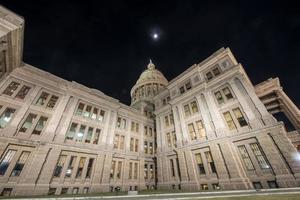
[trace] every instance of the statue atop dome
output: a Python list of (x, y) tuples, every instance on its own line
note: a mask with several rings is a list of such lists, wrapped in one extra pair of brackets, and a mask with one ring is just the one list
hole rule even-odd
[(149, 59), (150, 61), (147, 67), (147, 68), (151, 70), (155, 69), (155, 65), (153, 64), (151, 59)]

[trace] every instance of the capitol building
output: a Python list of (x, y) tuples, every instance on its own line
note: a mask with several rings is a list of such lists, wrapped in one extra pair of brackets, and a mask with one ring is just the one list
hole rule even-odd
[[(234, 190), (295, 187), (300, 186), (300, 111), (283, 90), (278, 78), (271, 78), (257, 85), (253, 85), (242, 65), (235, 58), (229, 48), (221, 48), (206, 59), (189, 67), (183, 72), (172, 80), (167, 80), (155, 64), (150, 61), (131, 89), (131, 105), (126, 105), (96, 89), (90, 88), (73, 81), (68, 81), (23, 62), (22, 58), (23, 48), (24, 19), (4, 7), (0, 7), (0, 195), (6, 196), (50, 195), (112, 192), (119, 186), (121, 191), (166, 189), (171, 190), (193, 191)], [(294, 131), (287, 131), (285, 124), (274, 117), (278, 113), (283, 113), (294, 127)]]

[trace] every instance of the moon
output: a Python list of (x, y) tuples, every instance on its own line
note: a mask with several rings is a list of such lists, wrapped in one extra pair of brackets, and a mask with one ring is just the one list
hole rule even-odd
[(153, 39), (157, 40), (159, 36), (157, 33), (154, 33), (152, 37), (153, 37)]

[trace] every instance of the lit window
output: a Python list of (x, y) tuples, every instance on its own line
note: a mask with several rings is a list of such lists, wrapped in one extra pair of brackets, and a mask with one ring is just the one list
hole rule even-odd
[(76, 123), (72, 123), (69, 129), (69, 130), (66, 135), (66, 140), (73, 140), (74, 136), (75, 135), (78, 124)]
[(15, 111), (15, 109), (10, 108), (6, 108), (5, 110), (0, 117), (0, 128), (5, 128), (9, 122), (10, 122)]
[(144, 141), (144, 153), (147, 154), (148, 152), (148, 142), (146, 141)]
[(82, 115), (84, 107), (84, 104), (83, 103), (79, 103), (77, 108), (76, 113), (78, 115)]
[(206, 138), (206, 133), (205, 129), (201, 120), (200, 121), (196, 121), (196, 125), (199, 138)]
[(119, 180), (121, 178), (122, 166), (122, 161), (118, 161), (118, 163), (116, 175)]
[(192, 112), (193, 114), (198, 112), (198, 110), (197, 103), (194, 101), (193, 101), (189, 104), (191, 104)]
[(184, 108), (185, 116), (188, 117), (191, 115), (191, 111), (190, 110), (189, 105), (184, 105)]
[(148, 179), (148, 164), (144, 164), (144, 179)]
[(71, 156), (67, 169), (65, 175), (67, 177), (71, 177), (72, 173), (73, 170), (76, 162), (77, 157), (75, 156)]
[(219, 104), (225, 103), (224, 102), (224, 100), (222, 95), (221, 92), (220, 93), (219, 91), (215, 93), (216, 98)]
[(242, 159), (248, 171), (249, 170), (254, 170), (254, 167), (252, 163), (249, 155), (247, 151), (245, 146), (243, 145), (239, 146), (238, 145), (238, 149)]
[(230, 130), (236, 129), (236, 127), (231, 115), (230, 112), (227, 112), (223, 113), (225, 120)]
[(150, 164), (150, 179), (154, 179), (154, 171), (153, 166), (154, 165)]
[(233, 96), (228, 87), (227, 87), (223, 89), (223, 92), (227, 100), (229, 100), (233, 98)]
[(149, 153), (152, 154), (153, 154), (153, 143), (151, 142), (149, 142)]
[(25, 85), (23, 86), (22, 87), (18, 93), (17, 92), (16, 98), (20, 99), (24, 99), (28, 93), (31, 88)]
[(48, 119), (49, 118), (45, 117), (41, 116), (38, 121), (32, 133), (32, 134), (39, 135), (40, 135)]
[(94, 107), (93, 112), (91, 116), (91, 117), (94, 121), (97, 117), (98, 113), (98, 109), (96, 107), (95, 109)]
[(79, 131), (76, 135), (75, 141), (78, 142), (82, 142), (83, 137), (86, 129), (86, 126), (85, 125), (81, 125)]
[(88, 130), (85, 140), (85, 143), (90, 143), (93, 135), (93, 130), (95, 130), (91, 127), (89, 127)]
[(7, 151), (0, 164), (0, 175), (4, 175), (9, 166), (9, 165), (11, 162), (13, 158), (16, 153), (16, 150), (11, 150), (11, 149)]
[(270, 167), (270, 166), (267, 161), (265, 157), (262, 152), (257, 143), (254, 143), (250, 144), (250, 146), (259, 164), (262, 169), (269, 169)]
[(92, 108), (91, 106), (87, 105), (85, 110), (83, 114), (84, 117), (90, 117)]
[(35, 119), (36, 119), (37, 115), (35, 114), (30, 113), (25, 120), (21, 128), (20, 128), (19, 132), (23, 132), (25, 133), (29, 128), (30, 130), (32, 126)]
[[(105, 111), (104, 110), (100, 110), (100, 115), (99, 113), (98, 120), (101, 122), (103, 122), (105, 114)], [(125, 128), (125, 127), (124, 126), (124, 128)]]
[(83, 170), (85, 163), (86, 158), (85, 157), (81, 157), (79, 161), (79, 162), (76, 174), (76, 178), (80, 178), (82, 175)]
[(196, 133), (194, 127), (195, 126), (191, 123), (192, 124), (188, 124), (188, 128), (191, 139), (191, 140), (195, 140), (196, 138)]
[(53, 176), (56, 177), (60, 177), (66, 158), (66, 155), (60, 155), (60, 156), (55, 169), (54, 172)]
[(243, 115), (242, 114), (240, 109), (239, 108), (235, 108), (234, 110), (233, 108), (233, 112), (241, 127), (246, 126), (248, 125)]
[(110, 178), (114, 178), (115, 174), (115, 170), (116, 162), (117, 161), (113, 160), (111, 166), (110, 174)]
[(201, 174), (205, 174), (205, 169), (203, 163), (202, 158), (200, 153), (196, 153), (198, 154), (195, 154), (196, 163), (197, 163), (200, 175)]
[(13, 94), (18, 88), (20, 84), (16, 82), (12, 81), (3, 92), (3, 94), (10, 96), (14, 95)]
[(99, 139), (101, 131), (100, 129), (96, 129), (96, 130), (93, 140), (93, 144), (98, 144)]

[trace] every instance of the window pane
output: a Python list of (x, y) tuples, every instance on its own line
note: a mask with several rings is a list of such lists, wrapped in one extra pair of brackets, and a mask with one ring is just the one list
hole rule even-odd
[(148, 179), (148, 164), (144, 164), (144, 179)]
[(42, 106), (45, 105), (47, 99), (49, 95), (48, 93), (44, 92), (42, 92), (40, 96), (36, 102), (36, 105)]
[(238, 121), (241, 127), (246, 126), (248, 125), (242, 113), (241, 114), (241, 110), (238, 108), (234, 109), (233, 110), (234, 114)]
[(117, 173), (116, 174), (117, 178), (120, 179), (121, 177), (122, 166), (122, 162), (120, 161), (118, 161)]
[(124, 149), (124, 144), (125, 136), (122, 135), (120, 138), (120, 149)]
[(93, 132), (94, 129), (91, 127), (89, 127), (88, 130), (87, 137), (86, 135), (85, 143), (90, 143), (92, 138)]
[(257, 143), (252, 143), (254, 144), (250, 144), (250, 146), (259, 164), (262, 169), (269, 169), (270, 167), (265, 157), (262, 153), (262, 152)]
[(180, 88), (180, 92), (182, 95), (185, 91), (185, 90), (183, 86), (181, 87)]
[(101, 110), (99, 116), (98, 115), (98, 119), (101, 123), (104, 119), (105, 111)]
[(199, 138), (206, 138), (206, 134), (205, 129), (203, 126), (203, 124), (201, 120), (200, 121), (196, 121), (196, 125)]
[(138, 151), (139, 140), (137, 138), (135, 141), (135, 152), (139, 152)]
[(16, 96), (16, 98), (23, 99), (25, 98), (31, 88), (25, 85), (20, 89), (20, 90)]
[(10, 108), (6, 108), (2, 115), (1, 114), (0, 121), (0, 128), (5, 128), (8, 123), (9, 123), (12, 118), (13, 114), (15, 111), (15, 109)]
[(191, 83), (189, 81), (187, 84), (186, 82), (185, 88), (186, 86), (186, 90), (192, 89), (191, 88)]
[(95, 136), (94, 134), (93, 144), (98, 144), (99, 139), (101, 131), (100, 129), (96, 129)]
[(25, 132), (32, 127), (33, 121), (36, 119), (37, 115), (35, 114), (30, 113), (27, 117), (19, 131), (20, 132)]
[(20, 84), (16, 82), (15, 83), (14, 81), (10, 83), (4, 91), (3, 94), (9, 95), (10, 96), (16, 91)]
[(188, 118), (191, 114), (190, 110), (189, 105), (184, 105), (184, 110), (186, 118), (187, 116)]
[(144, 153), (147, 154), (148, 152), (148, 142), (146, 141), (144, 141)]
[(11, 161), (16, 152), (16, 150), (8, 150), (5, 155), (0, 164), (0, 175), (4, 175), (7, 169), (8, 168)]
[(170, 124), (169, 125), (169, 120), (168, 116), (165, 116), (165, 121), (164, 119), (165, 123), (165, 125), (167, 128)]
[(57, 163), (56, 168), (55, 168), (53, 176), (55, 177), (59, 177), (61, 174), (66, 158), (66, 156), (64, 155), (60, 155), (60, 156)]
[(133, 164), (131, 161), (129, 164), (129, 179), (132, 179), (132, 176)]
[(130, 141), (130, 151), (133, 151), (134, 149), (134, 138), (131, 138)]
[(33, 134), (40, 135), (46, 123), (48, 118), (46, 117), (41, 116), (38, 121), (32, 133)]
[(110, 178), (114, 178), (115, 172), (116, 161), (114, 160), (113, 160), (111, 165)]
[(166, 134), (167, 138), (168, 147), (171, 147), (171, 138), (170, 133), (168, 133)]
[(217, 67), (213, 69), (213, 74), (216, 76), (218, 76), (220, 73), (219, 67), (218, 69)]
[(85, 110), (83, 115), (86, 117), (90, 117), (91, 113), (92, 107), (88, 105), (87, 107), (86, 105), (86, 110)]
[(114, 140), (114, 149), (118, 149), (119, 140), (119, 136), (120, 135), (116, 134)]
[(86, 158), (85, 157), (81, 157), (79, 161), (78, 168), (77, 169), (76, 178), (80, 178), (82, 176), (82, 172), (84, 167)]
[(30, 152), (25, 151), (23, 152), (22, 153), (15, 166), (12, 172), (11, 176), (19, 176), (28, 158), (30, 154)]
[(83, 138), (85, 132), (86, 126), (85, 125), (81, 125), (78, 133), (77, 133), (75, 141), (81, 142)]
[(98, 113), (98, 109), (96, 108), (94, 108), (93, 111), (91, 118), (95, 120), (97, 117)]
[(194, 126), (193, 124), (188, 124), (188, 128), (191, 139), (192, 140), (196, 139), (196, 135), (195, 131)]
[(73, 140), (77, 127), (78, 124), (76, 123), (72, 123), (68, 132), (66, 136), (66, 140)]
[(68, 168), (67, 168), (65, 176), (67, 177), (71, 177), (73, 169), (74, 169), (74, 166), (76, 162), (77, 157), (75, 156), (71, 156), (68, 166)]
[(77, 116), (78, 115), (82, 115), (84, 107), (84, 104), (83, 103), (79, 103), (78, 107), (76, 111)]
[(134, 179), (137, 179), (138, 177), (138, 163), (134, 163)]
[(231, 116), (230, 112), (226, 112), (224, 113), (223, 114), (225, 119), (230, 130), (236, 129), (235, 123), (234, 122)]
[(215, 93), (216, 98), (219, 104), (225, 103), (224, 102), (224, 100), (220, 92), (219, 91)]
[(227, 87), (223, 89), (223, 92), (227, 99), (228, 100), (232, 99), (233, 97), (233, 96), (230, 91), (228, 87)]
[(239, 146), (238, 145), (238, 149), (240, 153), (242, 159), (248, 171), (249, 170), (254, 170), (254, 167), (252, 163), (248, 153), (245, 146), (243, 145)]
[(206, 73), (206, 76), (208, 80), (210, 80), (214, 77), (213, 76), (211, 72), (207, 72), (209, 73)]
[(194, 113), (197, 113), (198, 111), (197, 103), (194, 101), (192, 102), (191, 103), (192, 112)]
[(47, 105), (47, 107), (52, 109), (52, 107), (53, 109), (58, 99), (58, 97), (54, 95), (52, 95)]

